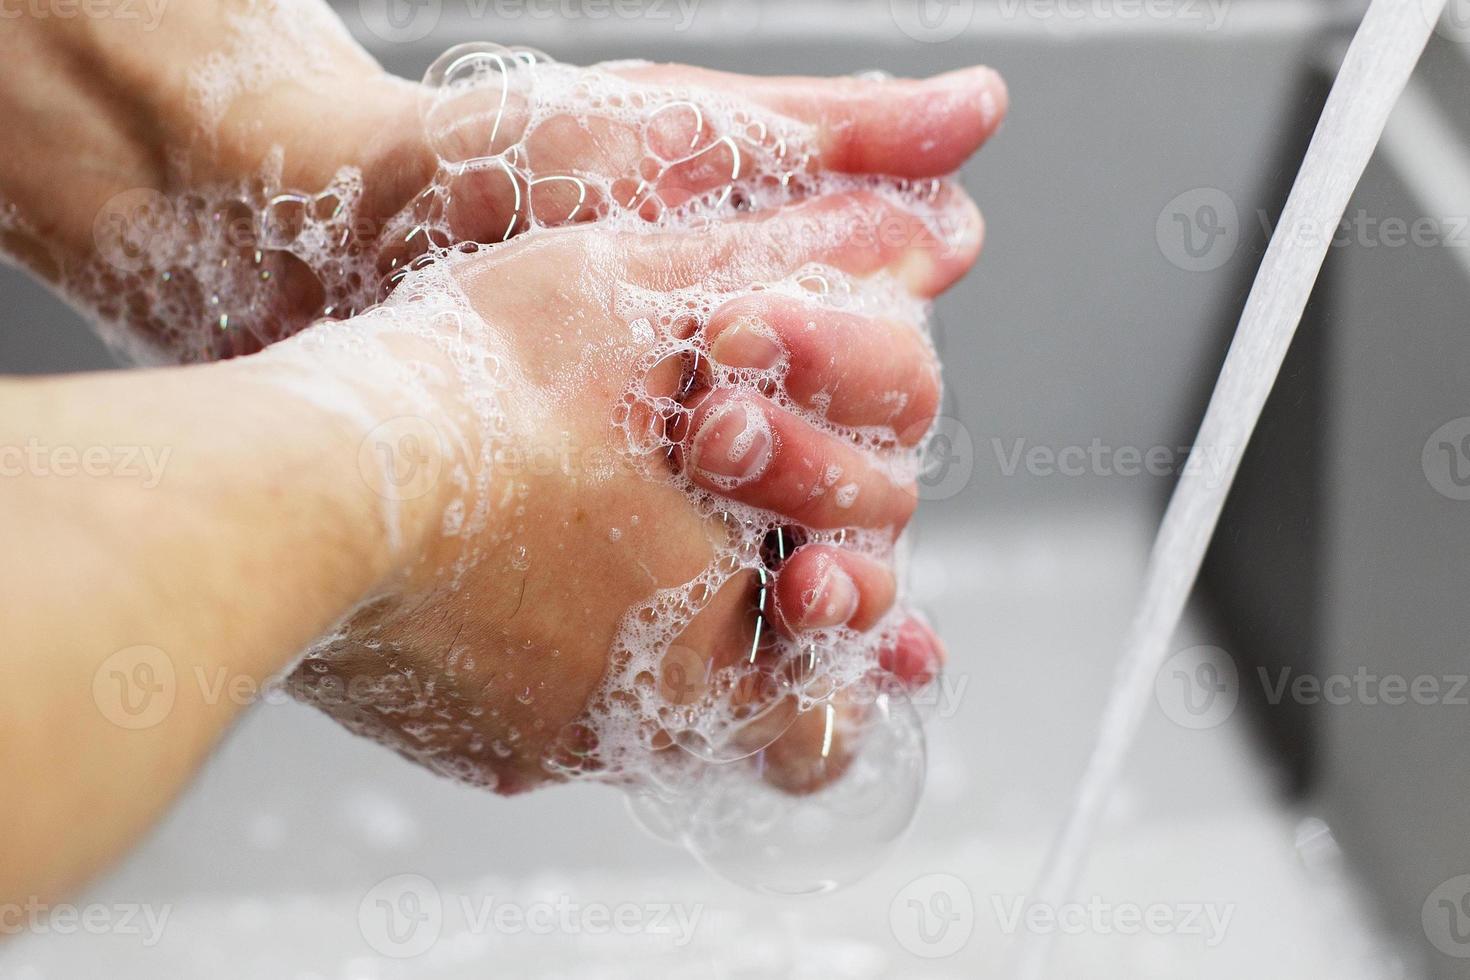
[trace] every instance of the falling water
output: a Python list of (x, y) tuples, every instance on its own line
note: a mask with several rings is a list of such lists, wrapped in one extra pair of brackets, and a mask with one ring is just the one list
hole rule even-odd
[[(1050, 852), (1034, 900), (1054, 907), (1067, 901), (1081, 871), (1102, 810), (1116, 784), (1127, 753), (1145, 715), (1156, 676), (1199, 571), (1245, 447), (1267, 399), (1318, 276), (1330, 242), (1329, 232), (1315, 237), (1295, 233), (1302, 229), (1335, 229), (1447, 0), (1373, 0), (1345, 57), (1276, 232), (1265, 255), (1194, 444), (1195, 452), (1218, 451), (1226, 464), (1222, 473), (1187, 467), (1172, 496), (1151, 553), (1143, 593), (1126, 637), (1124, 653), (1094, 748), (1066, 824)], [(1047, 937), (1037, 936), (1022, 948), (1021, 977), (1041, 977), (1050, 947)]]

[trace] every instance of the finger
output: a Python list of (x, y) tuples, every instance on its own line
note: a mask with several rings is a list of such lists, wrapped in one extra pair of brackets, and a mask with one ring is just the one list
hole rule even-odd
[(896, 598), (896, 581), (886, 565), (869, 557), (835, 546), (813, 544), (801, 547), (780, 568), (776, 575), (774, 593), (778, 623), (786, 633), (844, 625), (859, 631), (867, 630), (887, 613)]
[(443, 87), (427, 89), (421, 95), (421, 114), (424, 136), (440, 161), (452, 164), (496, 156), (513, 146), (522, 139), (531, 116), (531, 99), (528, 74), (513, 67), (514, 60), (495, 53), (470, 52), (453, 62), (451, 78)]
[(788, 297), (755, 295), (730, 302), (713, 313), (706, 329), (714, 367), (768, 369), (786, 362), (785, 389), (799, 404), (822, 411), (828, 420), (845, 426), (891, 426), (906, 444), (914, 444), (927, 431), (938, 409), (941, 392), (937, 359), (927, 338), (913, 325), (856, 315)]
[(704, 89), (723, 97), (743, 97), (815, 128), (819, 163), (827, 169), (849, 173), (874, 173), (907, 178), (935, 177), (953, 172), (997, 130), (1009, 107), (1008, 89), (1000, 75), (986, 66), (965, 69), (922, 80), (843, 78), (753, 77), (679, 65), (647, 65), (612, 68), (614, 74), (659, 85)]
[(763, 750), (760, 756), (760, 774), (768, 783), (792, 795), (805, 795), (815, 792), (832, 783), (845, 772), (852, 759), (852, 747), (848, 740), (836, 734), (846, 726), (847, 716), (860, 713), (863, 708), (848, 706), (839, 707), (830, 704), (818, 706), (798, 714), (783, 734)]
[(919, 619), (911, 617), (902, 624), (894, 641), (879, 653), (879, 665), (909, 687), (919, 688), (933, 680), (946, 662), (947, 656), (943, 643), (933, 629)]
[[(840, 695), (832, 702), (798, 714), (784, 733), (761, 752), (761, 774), (766, 781), (790, 794), (809, 794), (832, 784), (846, 772), (857, 752), (862, 751), (863, 731), (871, 717), (872, 705)], [(935, 679), (945, 659), (942, 643), (927, 625), (912, 616), (900, 627), (895, 644), (880, 654), (880, 664), (909, 688), (918, 689)]]
[(858, 278), (886, 272), (898, 277), (915, 296), (930, 298), (948, 288), (973, 266), (983, 243), (983, 221), (973, 202), (959, 188), (945, 185), (928, 206), (933, 212), (930, 222), (870, 191), (850, 192), (818, 198), (771, 213), (758, 214), (692, 231), (663, 232), (630, 236), (629, 274), (652, 287), (668, 289), (705, 285), (743, 289), (753, 282), (781, 281), (813, 263), (830, 266)]
[(685, 470), (695, 483), (716, 493), (781, 515), (792, 522), (815, 528), (866, 527), (899, 529), (911, 518), (917, 498), (911, 481), (899, 482), (880, 469), (881, 460), (849, 443), (812, 427), (809, 423), (757, 396), (716, 390), (708, 395), (695, 411), (685, 454)]
[(771, 626), (770, 572), (736, 574), (717, 590), (665, 652), (658, 673), (658, 691), (670, 705), (723, 705), (732, 713), (727, 725), (700, 732), (697, 725), (681, 729), (677, 724), (664, 728), (656, 743), (658, 747), (677, 744), (703, 758), (742, 758), (767, 746), (789, 726), (796, 713), (797, 706), (769, 654), (777, 633)]

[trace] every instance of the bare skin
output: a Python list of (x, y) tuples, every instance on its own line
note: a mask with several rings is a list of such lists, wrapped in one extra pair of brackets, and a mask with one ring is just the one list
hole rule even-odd
[[(460, 591), (447, 591), (432, 577), (393, 605), (372, 607), (349, 629), (380, 644), (375, 648), (345, 646), (331, 666), (345, 677), (423, 671), (442, 679), (443, 738), (414, 741), (383, 726), (421, 726), (427, 712), (404, 715), (348, 704), (343, 719), (425, 762), (474, 763), (469, 776), (509, 793), (547, 780), (541, 761), (561, 728), (575, 721), (606, 669), (606, 657), (624, 614), (658, 588), (682, 585), (709, 563), (720, 532), (676, 489), (623, 465), (604, 473), (579, 461), (615, 459), (625, 437), (608, 425), (644, 349), (609, 301), (623, 282), (668, 289), (714, 276), (774, 282), (815, 260), (855, 275), (900, 273), (916, 295), (932, 296), (960, 276), (975, 259), (975, 248), (947, 256), (913, 218), (908, 243), (793, 247), (794, 229), (822, 219), (841, 229), (904, 219), (890, 205), (855, 196), (818, 200), (791, 211), (739, 221), (706, 232), (614, 236), (589, 226), (504, 245), (459, 274), (464, 288), (499, 336), (501, 357), (519, 365), (525, 380), (508, 412), (522, 421), (511, 439), (523, 459), (533, 447), (559, 447), (556, 470), (511, 472), (489, 495), (507, 501), (505, 519), (487, 531), (485, 555)], [(918, 333), (795, 300), (733, 301), (711, 318), (716, 356), (740, 353), (717, 341), (741, 317), (769, 326), (779, 357), (793, 359), (788, 385), (795, 394), (835, 389), (832, 411), (853, 423), (924, 432), (938, 405), (937, 367)], [(765, 400), (744, 400), (739, 411), (765, 414), (777, 436), (757, 477), (721, 492), (809, 527), (869, 527), (894, 538), (911, 517), (917, 498), (912, 486), (897, 485), (869, 456)], [(796, 551), (777, 573), (778, 624), (792, 631), (842, 623), (865, 629), (889, 610), (895, 585), (887, 566), (848, 549), (814, 544)], [(706, 659), (727, 663), (749, 644), (750, 583), (722, 589), (680, 642)], [(722, 484), (703, 470), (730, 463), (720, 426), (702, 423), (726, 411), (730, 396), (717, 392), (699, 405), (683, 450), (695, 482), (717, 491)], [(899, 419), (876, 387), (839, 383), (874, 370), (861, 347), (834, 342), (826, 333), (857, 330), (887, 339), (885, 366), (911, 394)], [(940, 647), (918, 622), (894, 661), (935, 669)], [(860, 491), (848, 507), (811, 491), (831, 465)], [(575, 325), (569, 344), (549, 344), (525, 323)], [(474, 651), (473, 670), (445, 670), (446, 654), (456, 646)], [(409, 683), (398, 683), (406, 701), (424, 694)], [(447, 723), (475, 717), (469, 732)]]
[[(156, 487), (104, 475), (67, 480), (29, 465), (0, 483), (0, 535), (24, 561), (0, 562), (9, 655), (0, 687), (0, 775), (26, 805), (6, 810), (0, 896), (58, 896), (110, 862), (157, 818), (244, 704), (194, 680), (218, 671), (257, 683), (285, 669), (314, 638), (348, 618), (326, 674), (297, 674), (297, 688), (346, 723), (444, 771), (512, 793), (548, 779), (542, 761), (604, 675), (610, 639), (624, 613), (656, 587), (682, 583), (708, 561), (717, 529), (678, 492), (625, 468), (593, 476), (574, 467), (514, 475), (524, 512), (494, 514), (457, 589), (444, 584), (467, 544), (440, 533), (454, 490), (446, 480), (388, 509), (363, 472), (361, 452), (378, 426), (410, 410), (348, 351), (303, 360), (290, 343), (219, 364), (96, 377), (0, 382), (0, 445), (167, 447), (171, 464)], [(228, 180), (254, 171), (270, 148), (284, 145), (288, 183), (318, 188), (345, 164), (363, 169), (374, 214), (392, 214), (422, 188), (431, 162), (402, 119), (418, 109), (415, 87), (388, 77), (345, 40), (322, 71), (232, 103), (213, 147), (199, 151), (180, 52), (210, 51), (225, 4), (171, 6), (166, 31), (129, 37), (126, 25), (53, 20), (0, 34), (0, 57), (13, 67), (0, 82), (0, 118), (12, 132), (33, 133), (0, 159), (0, 197), (18, 205), (24, 224), (0, 243), (46, 278), (91, 255), (96, 211), (119, 189), (178, 190), (167, 150), (190, 147), (193, 174)], [(570, 447), (578, 459), (620, 448), (607, 419), (643, 351), (606, 304), (614, 281), (667, 289), (717, 273), (731, 283), (772, 281), (816, 260), (856, 276), (895, 275), (917, 296), (936, 296), (974, 263), (980, 244), (978, 211), (965, 249), (939, 249), (917, 221), (869, 198), (812, 200), (789, 214), (745, 218), (698, 233), (637, 234), (624, 241), (592, 224), (504, 245), (457, 268), (459, 283), (524, 379), (508, 403), (511, 448)], [(844, 424), (889, 426), (901, 441), (922, 432), (937, 406), (937, 366), (910, 329), (786, 301), (737, 301), (707, 327), (715, 358), (785, 358), (791, 394), (800, 399), (835, 390), (828, 416)], [(819, 126), (823, 165), (844, 171), (942, 175), (976, 149), (998, 120), (972, 111), (981, 91), (1004, 103), (1004, 89), (989, 71), (933, 84), (739, 78), (666, 65), (634, 70), (699, 77)], [(764, 414), (779, 436), (757, 476), (730, 489), (717, 470), (732, 459), (717, 422), (733, 408), (716, 395), (701, 403), (679, 459), (698, 483), (812, 527), (866, 526), (895, 537), (911, 516), (916, 498), (850, 446), (757, 398), (736, 408)], [(883, 563), (839, 547), (811, 545), (786, 559), (767, 611), (785, 632), (845, 623), (864, 630), (893, 606), (894, 576)], [(111, 656), (140, 645), (163, 651), (175, 675), (173, 709), (140, 731), (120, 725), (97, 691)], [(745, 643), (753, 600), (747, 583), (718, 593), (680, 642), (718, 664)], [(380, 684), (373, 702), (329, 698), (326, 680), (413, 679), (418, 705), (472, 726), (418, 741)], [(921, 680), (943, 657), (937, 638), (913, 620), (884, 662), (902, 676)], [(319, 312), (313, 284), (283, 274), (272, 308), (281, 335), (296, 333)], [(839, 513), (809, 493), (815, 460), (837, 463), (860, 489), (858, 506)], [(324, 409), (278, 384), (286, 374), (315, 387), (348, 389), (370, 409), (356, 417)], [(427, 411), (429, 425), (454, 430), (469, 410), (463, 392), (445, 388)], [(362, 110), (323, 133), (314, 110), (325, 101)], [(577, 324), (576, 343), (561, 348), (543, 343), (547, 323)], [(793, 234), (794, 221), (839, 231), (821, 242)], [(87, 62), (103, 57), (117, 86), (103, 90)], [(447, 670), (452, 649), (475, 649), (474, 666)], [(851, 234), (877, 223), (909, 229), (899, 237)], [(554, 149), (570, 161), (601, 150), (571, 143)], [(433, 352), (406, 341), (403, 358), (433, 361)], [(935, 136), (933, 151), (914, 154), (909, 139)], [(811, 789), (793, 760), (789, 787)], [(872, 391), (905, 391), (902, 409)], [(591, 363), (571, 390), (559, 381)], [(951, 111), (916, 113), (939, 98)], [(69, 832), (85, 816), (89, 834)]]
[[(8, 597), (0, 770), (26, 804), (7, 810), (1, 895), (60, 894), (110, 860), (155, 818), (243, 705), (196, 679), (223, 672), (259, 682), (285, 668), (306, 644), (369, 595), (382, 598), (349, 625), (349, 635), (374, 619), (397, 651), (391, 659), (363, 648), (332, 666), (342, 676), (422, 672), (440, 681), (440, 699), (424, 710), (482, 708), (487, 743), (516, 725), (528, 734), (508, 759), (458, 743), (433, 748), (465, 759), (512, 791), (546, 779), (539, 762), (548, 738), (574, 718), (603, 674), (609, 638), (627, 608), (657, 585), (682, 583), (709, 559), (712, 530), (682, 495), (626, 469), (598, 481), (560, 471), (531, 477), (524, 536), (503, 537), (507, 525), (493, 521), (484, 532), (489, 552), (458, 591), (445, 591), (439, 573), (460, 551), (438, 532), (449, 486), (401, 503), (395, 544), (358, 456), (373, 429), (405, 411), (349, 354), (312, 362), (314, 386), (348, 385), (376, 409), (368, 419), (332, 412), (284, 395), (278, 377), (302, 366), (288, 345), (218, 365), (0, 384), (2, 445), (167, 447), (171, 465), (154, 488), (112, 473), (62, 480), (55, 465), (7, 470), (0, 524), (20, 561), (0, 564), (0, 593)], [(590, 227), (495, 252), (460, 274), (469, 297), (494, 296), (492, 323), (523, 357), (534, 399), (561, 367), (525, 347), (523, 316), (599, 309), (599, 282), (583, 275), (587, 254), (605, 235)], [(893, 601), (893, 579), (880, 564), (835, 549), (815, 547), (792, 556), (777, 599), (779, 620), (798, 628), (837, 621), (871, 622)], [(640, 236), (626, 247), (630, 267), (600, 273), (628, 277), (683, 262), (691, 273), (715, 250), (765, 276), (785, 219), (778, 216), (731, 225), (720, 243), (693, 236)], [(140, 645), (160, 650), (174, 666), (174, 707), (157, 724), (130, 731), (95, 686), (111, 655)], [(621, 390), (615, 363), (600, 380), (523, 417), (514, 439), (529, 448), (565, 437), (584, 451), (609, 445), (608, 411)], [(973, 254), (933, 265), (928, 252), (863, 248), (820, 256), (855, 273), (893, 267), (917, 271), (915, 289), (939, 289), (967, 266)], [(713, 659), (744, 632), (750, 597), (735, 589), (716, 598), (685, 642)], [(872, 486), (877, 501), (862, 520), (897, 533), (911, 513), (915, 498), (855, 457), (852, 476)], [(735, 491), (753, 500), (785, 480), (824, 436), (812, 429), (778, 449), (763, 477)], [(585, 317), (586, 343), (630, 364), (636, 356), (620, 320)], [(512, 655), (526, 644), (561, 656), (536, 660), (529, 706), (502, 679)], [(822, 582), (833, 563), (847, 570), (857, 597), (833, 605)], [(482, 652), (476, 669), (452, 676), (443, 671), (447, 650), (458, 643)], [(503, 549), (535, 540), (538, 553), (517, 582)], [(867, 212), (870, 201), (813, 204), (842, 216)], [(918, 373), (927, 353), (916, 346), (903, 355)], [(608, 540), (609, 522), (629, 529), (621, 542)], [(350, 701), (323, 706), (349, 714), (364, 707)], [(464, 405), (443, 404), (445, 429)], [(69, 831), (85, 813), (89, 834)], [(803, 508), (802, 520), (821, 522), (821, 513)], [(402, 748), (398, 732), (375, 733)]]
[[(483, 120), (484, 96), (467, 97), (421, 122), (424, 87), (387, 74), (347, 37), (337, 35), (334, 16), (314, 0), (300, 2), (300, 18), (321, 47), (311, 59), (313, 70), (240, 95), (214, 120), (201, 117), (187, 74), (231, 35), (231, 18), (247, 6), (239, 1), (170, 5), (160, 29), (148, 33), (130, 22), (22, 18), (0, 35), (0, 59), (7, 64), (7, 80), (0, 88), (0, 121), (33, 137), (18, 141), (0, 163), (0, 202), (17, 202), (25, 226), (0, 243), (44, 278), (60, 281), (66, 269), (95, 255), (98, 217), (118, 194), (145, 188), (175, 195), (198, 185), (252, 179), (272, 151), (282, 151), (281, 186), (316, 192), (347, 166), (364, 175), (364, 206), (349, 246), (383, 253), (384, 274), (414, 253), (384, 239), (390, 223), (428, 184), (436, 172), (435, 146), (454, 155), (456, 145), (490, 144)], [(676, 64), (615, 68), (616, 73), (643, 84), (684, 86), (732, 95), (815, 128), (818, 167), (835, 172), (925, 178), (950, 174), (986, 141), (1003, 120), (1009, 99), (1002, 79), (989, 68), (968, 69), (923, 81), (747, 77)], [(258, 294), (251, 335), (220, 340), (213, 357), (250, 352), (323, 316), (322, 285), (289, 256), (266, 255), (273, 286)], [(639, 150), (624, 126), (588, 131), (566, 125), (539, 133), (530, 150), (534, 172), (590, 172), (612, 177), (638, 174)], [(511, 223), (505, 184), (488, 178), (474, 189), (478, 205), (452, 215), (456, 240), (499, 241)], [(705, 189), (718, 178), (717, 167), (681, 170), (662, 194), (672, 200)], [(663, 137), (675, 142), (686, 138), (687, 117), (669, 113)], [(513, 91), (497, 147), (517, 132), (519, 113)], [(117, 83), (101, 90), (91, 78), (92, 65), (101, 61)], [(283, 39), (275, 56), (284, 61), (302, 56)]]

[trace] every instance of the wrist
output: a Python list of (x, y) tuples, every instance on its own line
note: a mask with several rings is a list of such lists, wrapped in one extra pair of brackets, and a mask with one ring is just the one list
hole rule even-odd
[(281, 186), (319, 191), (344, 165), (379, 170), (378, 158), (392, 155), (408, 122), (417, 125), (413, 87), (391, 77), (354, 43), (325, 5), (293, 5), (290, 24), (275, 25), (264, 15), (231, 13), (225, 3), (168, 4), (157, 18), (63, 18), (22, 15), (0, 30), (0, 62), (8, 66), (0, 82), (0, 122), (12, 136), (12, 150), (0, 160), (0, 207), (9, 202), (18, 217), (4, 243), (48, 278), (96, 252), (95, 227), (113, 199), (128, 191), (157, 191), (172, 197), (200, 186), (242, 184), (260, 175), (276, 149), (282, 150)]
[(342, 321), (324, 321), (246, 360), (257, 366), (259, 380), (308, 403), (319, 418), (324, 456), (336, 461), (325, 469), (343, 514), (352, 515), (340, 533), (358, 535), (372, 543), (373, 593), (418, 594), (452, 575), (465, 556), (464, 522), (477, 514), (473, 499), (483, 499), (492, 489), (480, 483), (481, 449), (488, 437), (456, 370), (433, 340), (381, 314)]

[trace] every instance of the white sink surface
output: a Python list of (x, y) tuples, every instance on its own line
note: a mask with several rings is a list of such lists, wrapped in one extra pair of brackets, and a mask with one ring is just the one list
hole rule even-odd
[[(913, 591), (951, 642), (953, 708), (930, 720), (930, 778), (917, 824), (894, 857), (873, 877), (835, 896), (794, 901), (759, 897), (714, 879), (683, 852), (659, 843), (633, 825), (616, 791), (580, 785), (504, 801), (433, 778), (295, 704), (262, 704), (243, 722), (162, 827), (116, 871), (75, 901), (77, 905), (143, 903), (168, 917), (156, 944), (144, 934), (33, 932), (0, 948), (0, 978), (137, 977), (364, 978), (430, 977), (1006, 977), (1007, 924), (1034, 875), (1083, 764), (1152, 528), (1143, 518), (1053, 515), (1043, 522), (919, 528)], [(1155, 706), (1079, 895), (1092, 909), (1062, 910), (1074, 935), (1059, 936), (1053, 976), (1098, 978), (1363, 978), (1401, 975), (1377, 944), (1345, 881), (1330, 838), (1280, 805), (1240, 712), (1220, 727), (1195, 732), (1175, 725)], [(378, 898), (410, 913), (402, 888), (431, 888), (441, 914), (420, 902), (420, 929), (385, 939)], [(479, 918), (490, 900), (541, 910), (535, 929)], [(597, 909), (623, 905), (623, 933), (595, 934)], [(1197, 615), (1177, 642), (1180, 648), (1209, 639)], [(418, 940), (430, 948), (409, 959), (374, 951), (411, 952)], [(548, 907), (574, 928), (551, 928)]]

